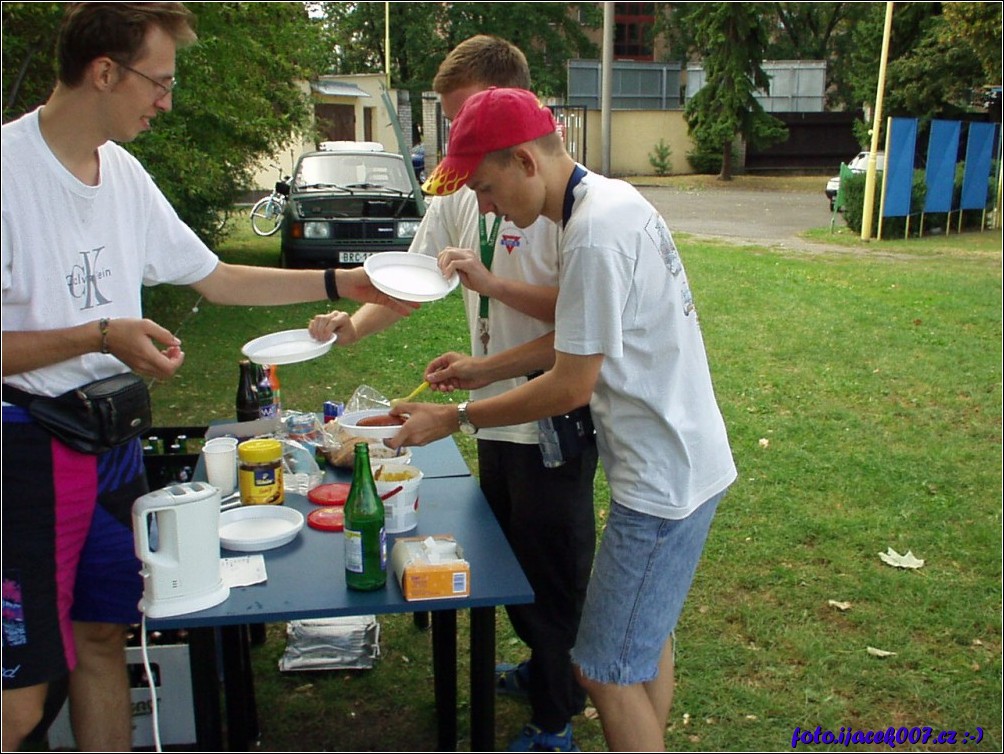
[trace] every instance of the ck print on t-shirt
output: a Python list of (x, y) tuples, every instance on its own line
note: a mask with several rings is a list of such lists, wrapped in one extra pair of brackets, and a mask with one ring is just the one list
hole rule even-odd
[(688, 316), (695, 310), (693, 299), (679, 253), (671, 234), (662, 217), (654, 213), (646, 224), (645, 231), (660, 255), (665, 265), (673, 277), (679, 280), (681, 287), (681, 296), (684, 314)]

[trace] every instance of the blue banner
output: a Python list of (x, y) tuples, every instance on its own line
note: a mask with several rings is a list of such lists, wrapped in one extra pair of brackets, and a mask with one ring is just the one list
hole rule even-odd
[(924, 213), (947, 213), (952, 211), (954, 180), (961, 129), (961, 121), (953, 121), (933, 120), (931, 126), (925, 178), (926, 190)]
[(882, 217), (895, 217), (908, 216), (910, 212), (917, 130), (917, 118), (890, 118), (888, 152), (886, 156), (885, 192)]
[(992, 159), (993, 146), (996, 139), (996, 124), (988, 123), (969, 123), (969, 130), (960, 206), (962, 210), (985, 209), (989, 186), (990, 167)]

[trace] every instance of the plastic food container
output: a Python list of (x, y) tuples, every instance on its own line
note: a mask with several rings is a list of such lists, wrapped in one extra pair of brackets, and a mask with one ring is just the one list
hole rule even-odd
[[(417, 467), (410, 465), (385, 463), (381, 466), (373, 465), (374, 479), (378, 494), (382, 497), (399, 486), (403, 488), (397, 493), (383, 500), (385, 511), (385, 530), (389, 535), (409, 531), (416, 528), (418, 523), (419, 489), (423, 473)], [(376, 475), (379, 469), (379, 479)]]

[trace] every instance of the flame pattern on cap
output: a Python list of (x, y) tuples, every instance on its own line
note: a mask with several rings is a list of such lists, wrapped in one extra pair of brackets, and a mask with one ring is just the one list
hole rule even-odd
[(461, 174), (453, 169), (440, 167), (435, 169), (422, 186), (422, 191), (427, 194), (441, 196), (453, 194), (461, 188), (470, 176), (469, 170)]

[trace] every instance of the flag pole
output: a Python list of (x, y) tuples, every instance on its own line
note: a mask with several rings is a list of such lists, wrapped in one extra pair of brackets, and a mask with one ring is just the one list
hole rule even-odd
[(894, 2), (887, 2), (877, 89), (871, 135), (871, 144), (867, 163), (861, 235), (861, 239), (865, 241), (870, 240), (874, 203), (877, 163), (877, 153), (879, 142), (886, 69), (891, 33), (893, 10)]

